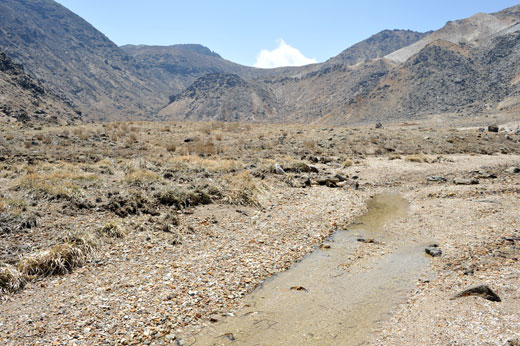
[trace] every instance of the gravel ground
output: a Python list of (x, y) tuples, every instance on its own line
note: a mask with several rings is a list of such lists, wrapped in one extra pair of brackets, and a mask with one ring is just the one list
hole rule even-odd
[[(387, 191), (399, 191), (411, 204), (410, 215), (401, 227), (387, 227), (389, 241), (384, 246), (368, 245), (346, 261), (351, 272), (370, 270), (374, 261), (398, 248), (400, 239), (435, 241), (444, 253), (431, 261), (431, 273), (421, 279), (407, 301), (395, 309), (393, 315), (368, 334), (369, 345), (503, 345), (519, 336), (518, 248), (520, 175), (506, 172), (508, 167), (520, 165), (518, 140), (507, 133), (492, 134), (475, 130), (470, 131), (413, 129), (311, 129), (289, 128), (288, 138), (280, 128), (243, 128), (247, 135), (232, 127), (195, 129), (184, 125), (133, 124), (127, 132), (122, 125), (91, 129), (16, 132), (9, 129), (3, 135), (0, 204), (23, 201), (16, 209), (40, 212), (38, 228), (2, 234), (2, 248), (11, 251), (1, 259), (7, 263), (36, 250), (54, 245), (61, 234), (72, 229), (96, 231), (107, 222), (119, 221), (129, 233), (123, 238), (105, 239), (90, 262), (69, 274), (31, 281), (22, 292), (0, 295), (0, 345), (105, 345), (178, 344), (181, 336), (193, 333), (240, 310), (246, 295), (271, 276), (285, 270), (322, 243), (336, 229), (346, 226), (366, 209), (365, 201), (372, 195)], [(193, 190), (199, 182), (215, 182), (238, 173), (218, 161), (220, 172), (168, 161), (194, 150), (184, 139), (194, 134), (204, 139), (207, 133), (227, 152), (223, 158), (231, 160), (265, 186), (259, 198), (260, 206), (231, 205), (224, 200), (192, 208), (178, 208), (179, 226), (170, 232), (159, 230), (162, 217), (171, 210), (166, 206), (157, 204), (152, 217), (144, 212), (120, 217), (105, 208), (119, 190), (145, 191), (151, 202), (159, 189), (178, 185)], [(94, 203), (87, 209), (80, 208), (82, 200), (38, 197), (35, 188), (11, 188), (21, 176), (52, 177), (51, 173), (61, 171), (70, 175), (80, 192)], [(309, 173), (314, 181), (339, 172), (348, 177), (348, 184), (340, 188), (322, 186), (294, 187), (306, 181), (306, 174), (277, 175), (265, 167), (284, 160), (288, 154), (287, 165), (304, 161), (319, 168), (319, 173)], [(448, 299), (469, 285), (486, 283), (502, 297), (502, 303), (490, 302), (479, 297)], [(179, 147), (172, 155), (157, 132), (170, 134)], [(151, 180), (134, 186), (125, 181), (134, 170)], [(214, 146), (198, 141), (202, 150), (216, 150)], [(479, 181), (474, 185), (456, 185), (454, 179), (464, 182)], [(442, 176), (446, 181), (427, 181), (429, 176)], [(359, 191), (350, 186), (353, 182), (359, 183)], [(107, 157), (99, 162), (92, 156)], [(94, 174), (98, 179), (85, 179)]]
[(78, 270), (65, 278), (60, 277), (35, 283), (16, 295), (4, 297), (0, 309), (1, 343), (8, 345), (33, 344), (39, 345), (60, 344), (163, 344), (185, 326), (197, 326), (211, 318), (220, 319), (222, 315), (233, 312), (243, 296), (268, 277), (287, 268), (330, 235), (336, 224), (344, 223), (362, 210), (368, 192), (322, 187), (296, 191), (285, 191), (274, 186), (262, 203), (267, 207), (263, 210), (222, 206), (199, 207), (182, 225), (195, 231), (184, 235), (182, 245), (172, 246), (169, 233), (144, 231), (133, 233), (123, 240), (107, 246), (99, 252), (94, 263)]

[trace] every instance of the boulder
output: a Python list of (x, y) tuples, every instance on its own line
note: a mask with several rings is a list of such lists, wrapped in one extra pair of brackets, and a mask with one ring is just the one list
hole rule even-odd
[(458, 298), (470, 296), (476, 296), (492, 301), (497, 302), (501, 302), (501, 298), (488, 286), (486, 285), (477, 285), (479, 286), (474, 286), (464, 290), (457, 294), (453, 297), (451, 298), (452, 300)]
[(488, 127), (488, 132), (499, 132), (499, 128), (498, 125), (494, 124), (490, 125)]

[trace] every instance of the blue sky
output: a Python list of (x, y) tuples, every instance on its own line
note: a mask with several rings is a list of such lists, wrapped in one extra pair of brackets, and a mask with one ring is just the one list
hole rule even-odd
[(167, 45), (182, 43), (198, 43), (206, 46), (229, 60), (246, 65), (254, 66), (261, 51), (265, 53), (285, 44), (298, 50), (306, 61), (324, 61), (352, 45), (384, 29), (409, 29), (419, 31), (435, 30), (443, 26), (447, 21), (468, 17), (478, 12), (495, 12), (518, 3), (514, 1), (500, 0), (438, 0), (434, 1), (408, 0), (379, 1), (369, 0), (352, 1), (266, 0), (259, 1), (237, 0), (199, 1), (135, 0), (57, 0), (62, 4), (88, 21), (118, 45), (129, 44), (144, 44)]

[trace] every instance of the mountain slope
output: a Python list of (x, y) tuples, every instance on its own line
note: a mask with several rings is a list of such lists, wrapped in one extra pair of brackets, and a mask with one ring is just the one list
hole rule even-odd
[(336, 56), (328, 60), (329, 63), (344, 63), (348, 65), (354, 65), (358, 63), (382, 57), (402, 48), (410, 45), (429, 35), (431, 32), (423, 33), (407, 30), (384, 30), (346, 49)]
[(181, 45), (163, 46), (133, 45), (120, 46), (122, 50), (134, 59), (136, 68), (144, 71), (163, 83), (167, 86), (171, 95), (179, 93), (185, 89), (198, 78), (210, 73), (222, 73), (237, 74), (244, 78), (253, 78), (262, 70), (244, 66), (229, 61), (222, 58), (216, 53), (201, 45), (189, 44), (179, 44)]
[(137, 70), (131, 60), (124, 52), (101, 33), (81, 18), (52, 0), (3, 0), (0, 4), (0, 48), (17, 62), (21, 63), (30, 74), (40, 80), (46, 88), (75, 104), (83, 112), (91, 118), (127, 118), (150, 113), (167, 103), (168, 90), (159, 82), (151, 79), (147, 74)]
[(0, 121), (6, 121), (15, 120), (24, 122), (33, 121), (61, 122), (63, 123), (76, 121), (81, 119), (74, 109), (68, 104), (43, 88), (40, 83), (36, 81), (25, 73), (22, 66), (14, 63), (6, 54), (0, 51)]
[[(469, 18), (448, 23), (441, 29), (426, 35), (408, 32), (382, 32), (346, 50), (336, 57), (322, 64), (317, 64), (270, 75), (265, 75), (255, 79), (259, 88), (269, 88), (270, 92), (264, 102), (277, 105), (269, 119), (284, 121), (313, 122), (332, 124), (419, 118), (444, 113), (468, 116), (499, 111), (511, 111), (519, 108), (520, 56), (520, 5), (494, 14), (478, 14)], [(180, 104), (178, 97), (168, 108), (176, 110), (176, 115), (190, 110), (194, 102), (204, 98), (196, 91), (184, 95)], [(229, 102), (235, 97), (234, 90), (223, 91), (213, 103), (204, 102), (204, 114), (211, 114), (211, 109)], [(399, 49), (401, 43), (406, 44), (408, 39), (414, 43)], [(397, 50), (383, 57), (377, 57), (393, 49)], [(252, 108), (245, 107), (243, 113), (252, 112)], [(387, 37), (392, 44), (386, 44), (382, 37)], [(403, 35), (411, 35), (400, 42)], [(371, 56), (377, 58), (362, 62)]]
[(276, 98), (270, 89), (266, 86), (254, 81), (246, 81), (236, 74), (216, 73), (210, 73), (198, 79), (182, 93), (176, 96), (172, 103), (161, 111), (159, 115), (168, 120), (201, 120), (224, 121), (251, 121), (266, 122), (280, 120), (276, 118), (277, 110)]

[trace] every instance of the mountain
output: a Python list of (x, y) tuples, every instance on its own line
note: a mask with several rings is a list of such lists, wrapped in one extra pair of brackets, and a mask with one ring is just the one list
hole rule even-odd
[[(520, 50), (520, 5), (492, 14), (479, 13), (469, 18), (449, 22), (437, 31), (422, 33), (405, 30), (384, 30), (349, 48), (325, 62), (306, 66), (261, 69), (239, 65), (227, 60), (204, 46), (194, 44), (165, 46), (128, 45), (119, 47), (81, 18), (52, 0), (3, 0), (0, 4), (0, 49), (25, 69), (24, 75), (50, 96), (41, 97), (82, 112), (87, 120), (143, 119), (156, 120), (206, 120), (276, 122), (294, 122), (338, 124), (420, 118), (446, 113), (462, 117), (497, 112), (513, 112), (519, 110)], [(30, 96), (26, 91), (23, 104), (35, 104), (36, 87)], [(13, 77), (2, 75), (4, 88), (13, 88)], [(35, 106), (27, 106), (27, 114), (35, 114)]]
[(263, 84), (253, 80), (247, 81), (235, 74), (221, 73), (209, 73), (199, 78), (183, 92), (172, 99), (172, 103), (159, 113), (164, 119), (189, 120), (236, 121), (251, 121), (262, 122), (281, 121), (274, 95), (271, 89)]
[[(497, 112), (518, 110), (520, 103), (518, 86), (520, 71), (518, 64), (520, 51), (520, 5), (492, 14), (477, 14), (469, 18), (450, 22), (437, 31), (423, 34), (405, 31), (384, 31), (344, 51), (337, 56), (324, 63), (280, 71), (255, 77), (256, 87), (268, 91), (263, 103), (277, 106), (272, 108), (271, 120), (339, 124), (373, 121), (408, 120), (445, 113), (456, 114), (462, 117)], [(175, 109), (170, 115), (178, 119), (192, 115), (193, 105), (197, 102), (200, 111), (203, 106), (199, 101), (207, 94), (195, 90), (191, 93), (184, 94), (179, 98), (172, 98), (172, 103), (165, 109)], [(234, 88), (222, 92), (223, 86), (216, 101), (204, 103), (204, 114), (212, 114), (211, 110), (228, 103), (235, 97)], [(252, 104), (247, 102), (241, 109), (242, 114), (255, 113)]]
[(91, 119), (107, 119), (128, 118), (152, 114), (168, 102), (168, 92), (166, 86), (150, 77), (147, 73), (138, 70), (131, 58), (105, 36), (84, 20), (53, 0), (1, 0), (0, 5), (0, 48), (18, 63), (21, 63), (29, 74), (40, 81), (46, 88), (70, 102)]
[(423, 33), (407, 30), (384, 30), (346, 49), (336, 56), (328, 60), (328, 63), (345, 63), (349, 65), (354, 65), (363, 62), (382, 57), (412, 44), (429, 35), (432, 32)]
[(73, 107), (46, 90), (39, 82), (35, 80), (26, 73), (21, 65), (15, 63), (4, 53), (0, 50), (0, 121), (6, 121), (15, 120), (23, 122), (34, 121), (41, 121), (57, 123), (68, 123), (81, 120), (81, 118), (73, 108)]
[(156, 79), (161, 81), (166, 87), (171, 95), (179, 93), (185, 89), (198, 78), (211, 73), (222, 73), (237, 74), (245, 78), (251, 78), (257, 75), (260, 69), (243, 66), (224, 59), (205, 46), (193, 44), (178, 44), (180, 45), (164, 46), (130, 45), (121, 46), (121, 49), (133, 59), (137, 70), (145, 71)]

